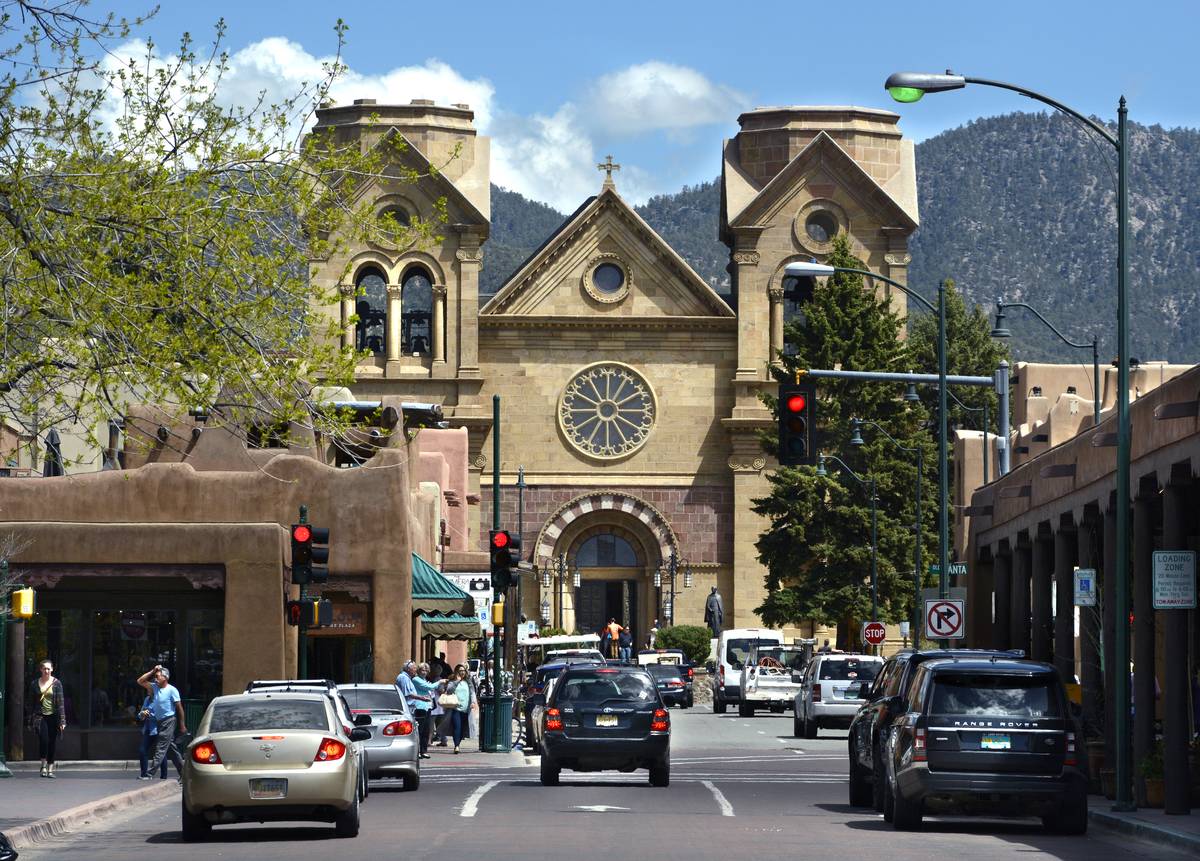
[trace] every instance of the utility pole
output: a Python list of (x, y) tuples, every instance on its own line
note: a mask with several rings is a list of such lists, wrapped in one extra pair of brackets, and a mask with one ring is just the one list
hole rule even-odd
[[(297, 678), (302, 679), (307, 679), (307, 647), (306, 626), (302, 623), (298, 628)], [(306, 505), (300, 505), (298, 523), (307, 524), (308, 509)], [(303, 603), (305, 599), (305, 583), (301, 582), (299, 586), (299, 600)]]
[[(491, 749), (497, 753), (504, 748), (500, 723), (501, 705), (501, 620), (493, 606), (492, 618), (493, 628), (493, 676), (492, 680), (493, 702), (492, 738)], [(501, 407), (500, 395), (494, 394), (493, 399), (493, 529), (500, 530), (500, 457), (501, 453), (500, 438), (500, 423)], [(494, 592), (494, 600), (502, 600), (502, 595)]]

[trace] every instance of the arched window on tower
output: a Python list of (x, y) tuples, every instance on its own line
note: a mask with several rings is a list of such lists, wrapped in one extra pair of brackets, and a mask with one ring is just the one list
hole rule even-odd
[(356, 314), (359, 318), (356, 327), (356, 349), (367, 350), (378, 356), (384, 355), (387, 323), (387, 280), (381, 271), (373, 267), (365, 267), (358, 275), (356, 281)]
[(813, 299), (814, 279), (806, 277), (785, 276), (782, 281), (783, 295), (783, 311), (785, 329), (783, 353), (788, 356), (794, 356), (797, 352), (797, 347), (795, 343), (787, 338), (787, 325), (799, 322), (802, 326), (805, 321), (803, 306)]
[(599, 534), (587, 539), (580, 547), (575, 558), (575, 565), (581, 568), (604, 567), (634, 567), (638, 565), (636, 553), (631, 545), (625, 539), (613, 534)]
[(433, 306), (432, 281), (427, 271), (423, 267), (415, 266), (405, 271), (402, 282), (401, 302), (402, 308), (402, 351), (404, 355), (414, 355), (427, 356), (431, 351), (431, 326)]

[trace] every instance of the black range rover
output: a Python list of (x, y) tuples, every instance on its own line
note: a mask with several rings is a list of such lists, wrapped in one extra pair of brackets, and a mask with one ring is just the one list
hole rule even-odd
[(887, 788), (884, 815), (898, 830), (918, 829), (925, 812), (995, 812), (1039, 815), (1048, 829), (1062, 833), (1083, 834), (1087, 827), (1086, 775), (1079, 769), (1078, 732), (1055, 667), (1038, 662), (996, 658), (927, 661), (918, 669), (910, 691), (908, 711), (894, 720), (887, 757)]

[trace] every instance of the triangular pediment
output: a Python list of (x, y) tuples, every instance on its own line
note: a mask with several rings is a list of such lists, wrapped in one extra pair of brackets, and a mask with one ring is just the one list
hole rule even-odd
[(751, 197), (748, 178), (726, 165), (725, 177), (727, 201), (743, 204), (739, 212), (730, 215), (728, 223), (732, 228), (764, 225), (789, 204), (800, 188), (813, 181), (815, 177), (834, 180), (839, 188), (858, 199), (862, 206), (880, 213), (880, 222), (915, 229), (918, 225), (916, 217), (881, 185), (848, 153), (823, 130), (776, 175)]
[[(480, 311), (481, 316), (519, 315), (565, 317), (678, 317), (682, 318), (735, 317), (728, 304), (609, 186), (584, 203), (548, 240), (527, 259)], [(625, 280), (621, 289), (607, 295), (588, 282), (596, 267), (608, 261), (623, 270)]]

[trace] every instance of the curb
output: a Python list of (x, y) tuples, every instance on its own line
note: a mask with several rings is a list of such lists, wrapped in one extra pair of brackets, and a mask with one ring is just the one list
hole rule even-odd
[(1159, 844), (1187, 850), (1200, 851), (1200, 835), (1185, 832), (1162, 825), (1153, 824), (1105, 811), (1089, 809), (1089, 821), (1096, 825), (1151, 841)]
[[(60, 760), (56, 763), (60, 769), (67, 769), (73, 771), (84, 770), (129, 771), (140, 769), (140, 765), (137, 761), (125, 760), (94, 760), (66, 761)], [(11, 771), (22, 771), (20, 772), (39, 770), (41, 766), (40, 760), (23, 760), (21, 761), (8, 761), (7, 765)]]
[(165, 780), (151, 786), (143, 787), (103, 798), (74, 807), (53, 816), (17, 827), (5, 834), (15, 849), (25, 848), (59, 835), (90, 822), (148, 802), (170, 797), (180, 792), (176, 780)]

